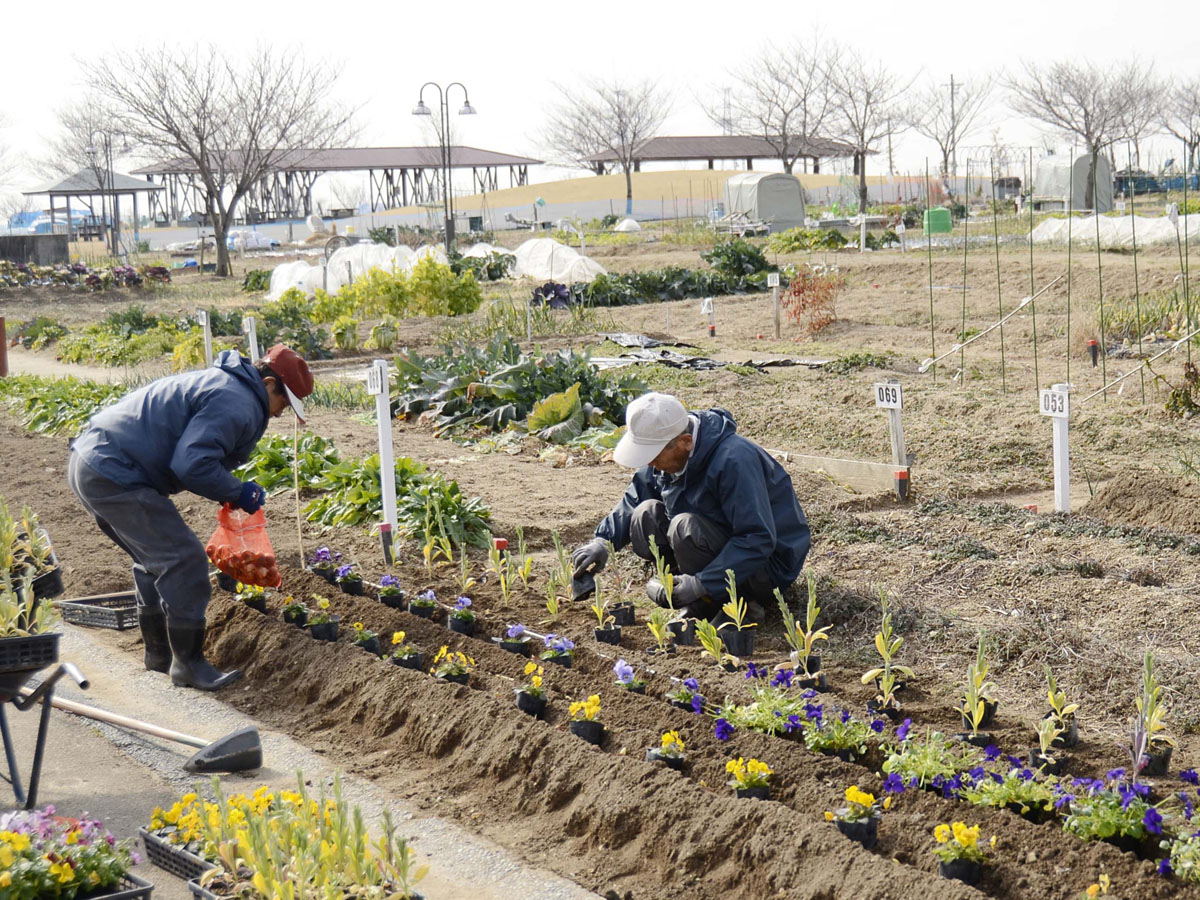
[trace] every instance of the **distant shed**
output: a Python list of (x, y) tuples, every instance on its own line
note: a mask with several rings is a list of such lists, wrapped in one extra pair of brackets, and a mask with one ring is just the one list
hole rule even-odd
[(792, 175), (780, 173), (745, 172), (732, 175), (727, 179), (725, 187), (727, 214), (743, 214), (752, 221), (762, 221), (770, 224), (772, 233), (803, 225), (806, 218), (803, 190), (798, 179)]

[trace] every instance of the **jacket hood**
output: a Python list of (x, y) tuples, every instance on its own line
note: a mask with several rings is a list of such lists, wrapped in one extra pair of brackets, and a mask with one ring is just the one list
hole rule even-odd
[(689, 466), (694, 463), (703, 468), (716, 448), (722, 441), (736, 433), (737, 427), (731, 412), (722, 408), (691, 412), (699, 418), (698, 436)]
[(269, 418), (269, 400), (264, 382), (258, 372), (248, 360), (240, 355), (237, 350), (231, 349), (220, 352), (214, 360), (214, 367), (221, 368), (250, 388), (258, 399), (265, 413)]

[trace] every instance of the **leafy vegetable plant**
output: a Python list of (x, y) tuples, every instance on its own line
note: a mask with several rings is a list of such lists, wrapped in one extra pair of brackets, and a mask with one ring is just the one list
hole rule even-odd
[(894, 659), (903, 642), (902, 638), (894, 634), (891, 615), (889, 610), (886, 589), (880, 588), (881, 626), (875, 637), (875, 647), (881, 658), (882, 665), (869, 670), (860, 678), (863, 684), (875, 682), (879, 690), (876, 700), (881, 709), (899, 709), (899, 704), (894, 695), (899, 678), (913, 678), (913, 669), (895, 663)]

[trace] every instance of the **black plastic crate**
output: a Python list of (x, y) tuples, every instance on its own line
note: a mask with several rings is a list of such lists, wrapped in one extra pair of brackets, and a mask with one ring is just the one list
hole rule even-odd
[(142, 827), (138, 831), (147, 852), (147, 857), (152, 864), (186, 881), (190, 881), (199, 877), (204, 871), (213, 868), (213, 864), (181, 847), (173, 845)]
[(135, 592), (130, 591), (111, 594), (105, 594), (60, 601), (56, 604), (66, 622), (79, 625), (111, 629), (120, 631), (133, 627), (137, 624), (137, 606)]
[(78, 900), (152, 900), (153, 884), (142, 879), (131, 873), (126, 873), (118, 883), (100, 892), (78, 895)]
[(58, 659), (58, 644), (60, 636), (57, 632), (38, 635), (0, 638), (0, 672), (35, 670), (55, 663)]

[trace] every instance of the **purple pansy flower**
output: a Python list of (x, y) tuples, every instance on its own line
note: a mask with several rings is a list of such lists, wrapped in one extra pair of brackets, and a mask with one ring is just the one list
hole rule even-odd
[(748, 679), (760, 679), (767, 677), (767, 670), (765, 666), (760, 666), (751, 661), (747, 663), (747, 669), (745, 677)]
[(699, 691), (698, 681), (694, 678), (686, 678), (682, 683), (684, 688), (693, 693)]
[(698, 694), (694, 694), (691, 701), (691, 705), (694, 713), (699, 714), (703, 713), (703, 702), (704, 698)]
[(1163, 858), (1158, 861), (1157, 872), (1159, 875), (1166, 876), (1173, 874), (1173, 869), (1168, 858)]
[(994, 744), (989, 744), (984, 751), (984, 755), (985, 761), (992, 762), (999, 758), (1000, 754), (999, 748)]
[(840, 719), (843, 724), (848, 723), (852, 717), (850, 713), (846, 708), (842, 708), (840, 712)]
[(771, 686), (776, 687), (791, 688), (794, 675), (794, 670), (785, 668), (775, 672), (770, 682)]
[(891, 773), (884, 779), (883, 786), (884, 791), (891, 793), (903, 793), (905, 789), (904, 780), (898, 773)]
[(395, 575), (386, 574), (381, 577), (380, 582), (381, 587), (399, 587), (400, 581)]
[(352, 573), (353, 568), (353, 564), (346, 564), (338, 567), (336, 570), (336, 576), (339, 578), (344, 578)]
[(623, 685), (628, 686), (632, 684), (635, 674), (634, 668), (623, 659), (619, 659), (613, 668), (615, 674), (618, 682)]
[(1180, 771), (1179, 776), (1181, 781), (1187, 784), (1196, 785), (1200, 785), (1200, 776), (1194, 768), (1191, 768)]
[(506, 637), (510, 640), (518, 640), (522, 638), (526, 631), (526, 627), (522, 624), (509, 625), (506, 631)]
[(871, 719), (871, 730), (877, 734), (883, 734), (884, 724), (885, 726), (883, 719)]
[(454, 608), (459, 611), (467, 609), (472, 606), (472, 600), (466, 596), (459, 596), (456, 600)]
[(1143, 816), (1143, 823), (1150, 834), (1155, 835), (1161, 835), (1163, 818), (1156, 808), (1150, 807)]
[(912, 721), (911, 718), (906, 718), (896, 730), (896, 738), (902, 742), (906, 740), (912, 725)]
[(716, 738), (721, 741), (728, 741), (732, 736), (735, 729), (725, 718), (718, 718), (715, 724), (714, 733)]
[(1106, 774), (1105, 779), (1110, 782), (1119, 781), (1124, 778), (1126, 771), (1124, 768), (1115, 768), (1117, 769), (1109, 770)]

